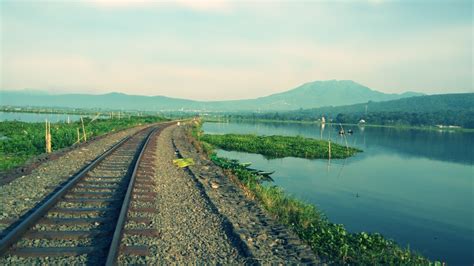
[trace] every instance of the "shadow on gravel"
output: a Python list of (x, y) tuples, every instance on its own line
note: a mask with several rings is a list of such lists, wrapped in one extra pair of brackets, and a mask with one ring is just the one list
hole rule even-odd
[[(60, 184), (52, 191), (40, 201), (32, 208), (18, 218), (18, 219), (3, 230), (2, 234), (5, 235), (9, 233), (13, 230), (21, 223), (25, 220), (34, 212), (39, 208), (42, 206), (50, 199), (72, 179), (74, 178), (76, 174), (73, 174), (63, 182)], [(84, 165), (83, 167), (79, 169), (76, 173), (78, 173), (85, 169), (88, 165)]]
[[(237, 249), (239, 253), (242, 257), (247, 258), (247, 264), (259, 264), (258, 260), (256, 260), (246, 244), (235, 231), (235, 230), (231, 222), (225, 216), (220, 213), (215, 205), (208, 196), (203, 185), (199, 181), (192, 171), (187, 167), (183, 167), (184, 171), (191, 177), (199, 191), (202, 197), (209, 205), (212, 212), (221, 218), (223, 228), (225, 233), (233, 246)], [(176, 153), (177, 158), (182, 159), (183, 157), (180, 152), (175, 143), (174, 137), (172, 139), (172, 143)]]

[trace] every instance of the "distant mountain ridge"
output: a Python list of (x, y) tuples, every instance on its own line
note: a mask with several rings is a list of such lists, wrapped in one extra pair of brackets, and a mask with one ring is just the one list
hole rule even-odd
[(405, 98), (381, 102), (370, 101), (366, 103), (340, 106), (314, 108), (284, 112), (287, 114), (303, 114), (315, 117), (319, 117), (323, 115), (327, 115), (334, 116), (340, 113), (347, 114), (360, 114), (362, 115), (367, 112), (396, 112), (419, 113), (431, 113), (444, 111), (457, 112), (465, 111), (474, 112), (474, 93), (453, 93), (449, 94), (429, 95)]
[(258, 119), (277, 120), (300, 121), (315, 121), (324, 117), (330, 121), (338, 123), (343, 123), (356, 124), (363, 118), (367, 123), (375, 125), (398, 125), (421, 126), (451, 125), (474, 129), (474, 93), (452, 93), (450, 94), (428, 95), (405, 98), (387, 101), (379, 102), (370, 101), (366, 103), (341, 106), (324, 107), (280, 112), (250, 113), (238, 113), (233, 116), (238, 119)]
[(26, 91), (0, 91), (0, 105), (25, 106), (39, 106), (85, 108), (120, 109), (127, 110), (168, 111), (184, 110), (189, 111), (251, 111), (255, 112), (264, 111), (284, 111), (331, 106), (347, 105), (375, 101), (385, 101), (422, 95), (421, 93), (409, 92), (398, 94), (388, 94), (373, 90), (350, 80), (330, 80), (309, 82), (288, 91), (254, 99), (221, 101), (198, 101), (160, 96), (151, 96), (129, 95), (121, 93), (111, 93), (99, 95), (83, 94), (63, 94), (57, 95)]

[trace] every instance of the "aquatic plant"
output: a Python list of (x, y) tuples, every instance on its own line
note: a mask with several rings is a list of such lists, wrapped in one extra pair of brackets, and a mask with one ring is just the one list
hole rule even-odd
[[(200, 136), (200, 140), (225, 150), (233, 151), (237, 151), (261, 154), (268, 158), (296, 157), (313, 159), (318, 158), (328, 158), (329, 148), (328, 142), (324, 140), (320, 140), (298, 136), (261, 136), (245, 134), (233, 134), (215, 135), (205, 134)], [(362, 151), (355, 148), (342, 146), (331, 142), (331, 158), (346, 158)]]

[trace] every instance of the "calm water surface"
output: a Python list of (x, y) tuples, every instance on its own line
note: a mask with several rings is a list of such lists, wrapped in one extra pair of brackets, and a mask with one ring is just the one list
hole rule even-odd
[[(345, 160), (332, 160), (328, 166), (328, 160), (310, 160), (290, 157), (281, 159), (267, 160), (261, 155), (236, 152), (218, 151), (219, 155), (252, 163), (254, 168), (277, 171), (272, 175), (276, 184), (295, 196), (318, 206), (332, 222), (344, 224), (351, 232), (378, 232), (433, 259), (446, 261), (452, 265), (474, 265), (474, 236), (473, 153), (474, 133), (461, 133), (365, 127), (345, 127), (353, 130), (355, 134), (346, 136), (349, 145), (361, 148), (364, 152)], [(345, 140), (337, 134), (339, 128), (326, 126), (322, 131), (319, 125), (274, 123), (232, 123), (205, 123), (203, 128), (206, 133), (251, 133), (263, 135), (300, 135), (315, 138), (330, 138), (335, 142), (344, 144)]]
[[(0, 121), (15, 121), (13, 120), (28, 122), (44, 122), (46, 118), (51, 122), (63, 122), (67, 121), (69, 115), (70, 122), (80, 120), (81, 115), (61, 114), (56, 114), (34, 113), (10, 112), (0, 112)], [(83, 115), (83, 117), (89, 117), (93, 118), (96, 115)], [(102, 117), (99, 118), (108, 118), (108, 116)]]

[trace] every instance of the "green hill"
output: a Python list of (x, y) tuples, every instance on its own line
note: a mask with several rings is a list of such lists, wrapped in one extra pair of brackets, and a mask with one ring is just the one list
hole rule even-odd
[[(303, 112), (332, 115), (339, 113), (365, 113), (367, 107), (367, 112), (426, 112), (467, 110), (474, 111), (474, 93), (459, 93), (457, 94), (445, 94), (413, 97), (388, 101), (377, 102), (371, 101), (362, 104), (358, 104), (342, 106), (315, 108), (304, 110)], [(302, 112), (301, 110), (289, 113), (295, 113)]]
[(413, 97), (395, 100), (379, 102), (368, 101), (367, 103), (342, 106), (304, 109), (286, 112), (269, 112), (261, 114), (244, 114), (237, 117), (284, 120), (313, 121), (319, 119), (323, 116), (336, 122), (345, 123), (357, 123), (363, 118), (367, 123), (383, 125), (402, 125), (423, 126), (446, 125), (456, 125), (468, 128), (474, 128), (474, 93), (460, 93), (458, 94), (447, 94)]

